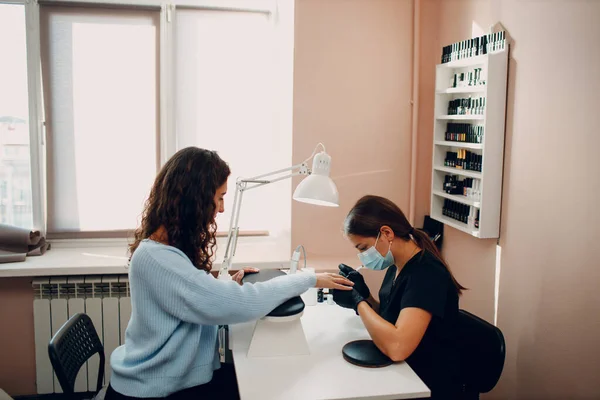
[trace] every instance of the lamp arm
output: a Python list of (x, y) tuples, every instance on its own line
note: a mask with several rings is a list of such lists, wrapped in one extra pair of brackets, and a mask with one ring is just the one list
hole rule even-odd
[(304, 168), (310, 173), (308, 166), (307, 161), (302, 162), (304, 163), (299, 164), (286, 168), (256, 176), (248, 178), (237, 179), (240, 181), (247, 181), (247, 182), (259, 180), (259, 179), (264, 180), (270, 176), (280, 174), (284, 172), (297, 170), (301, 173)]
[[(239, 231), (239, 219), (243, 195), (245, 191), (290, 178), (300, 175), (310, 175), (311, 172), (306, 161), (291, 167), (275, 171), (249, 178), (238, 179), (236, 183), (236, 189), (232, 211), (225, 253), (222, 265), (219, 271), (218, 278), (224, 280), (231, 280), (229, 273), (235, 253)], [(279, 176), (269, 179), (270, 176), (277, 175), (291, 170), (291, 173), (283, 176)]]

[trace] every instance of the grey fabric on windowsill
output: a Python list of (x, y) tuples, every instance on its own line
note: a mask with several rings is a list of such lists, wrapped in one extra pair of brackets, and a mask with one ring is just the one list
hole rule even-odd
[(50, 245), (41, 234), (39, 231), (33, 231), (26, 229), (4, 224), (0, 224), (0, 263), (19, 262), (25, 261), (27, 256), (38, 256), (43, 255), (46, 251), (50, 249)]

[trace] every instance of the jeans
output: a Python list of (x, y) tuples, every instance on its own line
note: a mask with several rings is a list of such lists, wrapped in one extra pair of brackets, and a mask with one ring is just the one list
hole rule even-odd
[(205, 384), (185, 389), (170, 395), (164, 398), (146, 398), (142, 399), (123, 395), (117, 392), (109, 385), (104, 400), (152, 400), (157, 399), (180, 400), (208, 400), (212, 399), (227, 400), (239, 400), (239, 395), (236, 378), (235, 370), (232, 364), (222, 364), (221, 368), (214, 372), (212, 380)]

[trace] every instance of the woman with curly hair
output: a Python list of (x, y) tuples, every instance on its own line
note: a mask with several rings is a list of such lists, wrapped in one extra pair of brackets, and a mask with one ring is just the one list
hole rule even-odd
[(302, 273), (279, 277), (266, 282), (241, 285), (242, 270), (236, 275), (233, 281), (219, 281), (210, 274), (216, 239), (216, 215), (224, 211), (223, 201), (230, 172), (229, 167), (215, 152), (189, 146), (177, 152), (163, 167), (156, 178), (145, 206), (141, 225), (135, 234), (135, 241), (130, 247), (131, 258), (129, 276), (131, 290), (132, 314), (125, 334), (125, 344), (113, 351), (110, 362), (113, 371), (106, 395), (106, 400), (145, 398), (237, 398), (237, 387), (232, 369), (221, 368), (218, 355), (217, 334), (218, 325), (240, 323), (261, 318), (287, 299), (299, 295), (312, 287), (332, 288), (350, 290), (353, 283), (338, 275)]

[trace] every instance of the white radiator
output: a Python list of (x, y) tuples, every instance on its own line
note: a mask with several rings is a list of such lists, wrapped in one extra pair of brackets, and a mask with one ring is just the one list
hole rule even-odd
[[(109, 275), (105, 276), (92, 276), (37, 278), (33, 280), (34, 298), (34, 321), (36, 364), (36, 381), (38, 394), (62, 393), (60, 385), (53, 371), (48, 354), (48, 343), (57, 330), (73, 315), (80, 312), (85, 313), (90, 317), (103, 344), (106, 359), (105, 366), (105, 384), (110, 380), (110, 355), (115, 348), (124, 343), (125, 332), (131, 313), (131, 304), (128, 280), (126, 275)], [(99, 362), (99, 356), (95, 355), (80, 370), (75, 386), (75, 392), (96, 391)]]

